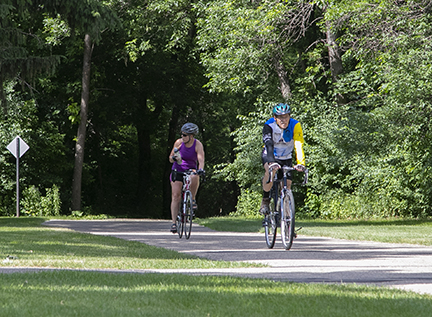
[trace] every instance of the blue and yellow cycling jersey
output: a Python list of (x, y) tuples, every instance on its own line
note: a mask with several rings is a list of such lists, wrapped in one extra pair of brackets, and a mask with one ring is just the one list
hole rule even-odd
[(292, 153), (295, 149), (296, 154), (297, 164), (305, 165), (305, 158), (303, 148), (304, 139), (301, 124), (296, 120), (291, 118), (286, 129), (281, 129), (277, 124), (274, 118), (270, 118), (264, 125), (263, 130), (264, 154), (266, 154), (269, 162), (273, 162), (277, 160), (284, 160), (292, 158)]

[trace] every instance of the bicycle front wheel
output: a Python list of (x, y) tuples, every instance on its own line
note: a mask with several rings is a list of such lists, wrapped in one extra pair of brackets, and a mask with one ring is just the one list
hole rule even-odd
[(179, 210), (176, 221), (177, 231), (179, 238), (182, 238), (183, 232), (184, 222), (184, 218), (183, 211), (184, 205), (182, 201), (179, 205)]
[(291, 190), (287, 190), (285, 194), (282, 202), (283, 208), (283, 216), (281, 220), (281, 230), (282, 242), (286, 250), (290, 250), (292, 246), (293, 241), (295, 234), (295, 207), (293, 195)]
[(193, 216), (193, 204), (192, 195), (190, 191), (186, 192), (185, 207), (184, 219), (185, 219), (184, 225), (185, 239), (189, 239), (191, 233)]
[(266, 214), (264, 220), (265, 235), (266, 243), (268, 248), (273, 248), (275, 243), (277, 231), (277, 221), (276, 217), (277, 213), (275, 209), (275, 202), (273, 198), (272, 198), (270, 202), (270, 212), (267, 216)]

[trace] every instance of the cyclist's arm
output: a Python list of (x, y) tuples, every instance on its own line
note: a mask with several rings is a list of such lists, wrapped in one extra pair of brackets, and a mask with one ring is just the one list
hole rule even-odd
[(169, 156), (169, 161), (170, 163), (174, 163), (174, 161), (172, 157), (174, 154), (174, 148), (180, 148), (181, 144), (182, 144), (182, 140), (181, 139), (177, 139), (174, 143), (174, 144)]
[(304, 141), (302, 128), (300, 123), (299, 122), (295, 125), (293, 134), (294, 144), (296, 154), (297, 164), (299, 164), (305, 166), (305, 157), (303, 147)]
[(267, 161), (270, 162), (275, 162), (274, 151), (274, 145), (272, 136), (273, 132), (272, 128), (267, 124), (264, 124), (263, 131), (263, 141), (266, 148), (267, 157)]
[(202, 143), (198, 140), (196, 140), (196, 149), (198, 165), (198, 169), (200, 169), (204, 170), (205, 159), (205, 155)]

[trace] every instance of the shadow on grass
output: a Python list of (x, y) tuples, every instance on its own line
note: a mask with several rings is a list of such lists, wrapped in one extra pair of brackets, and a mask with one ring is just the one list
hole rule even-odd
[(0, 227), (0, 243), (2, 246), (0, 255), (2, 258), (8, 255), (15, 255), (20, 257), (20, 259), (28, 259), (55, 256), (72, 256), (76, 258), (85, 257), (134, 258), (143, 259), (147, 258), (156, 259), (194, 259), (198, 257), (185, 254), (181, 254), (171, 250), (156, 247), (133, 241), (128, 241), (118, 238), (106, 236), (100, 236), (84, 233), (78, 233), (71, 231), (63, 231), (42, 227), (38, 230), (25, 229), (28, 227), (26, 226), (21, 227), (17, 226), (12, 229), (5, 230)]
[(49, 218), (39, 217), (29, 217), (23, 216), (21, 217), (0, 217), (0, 227), (32, 227), (39, 226)]

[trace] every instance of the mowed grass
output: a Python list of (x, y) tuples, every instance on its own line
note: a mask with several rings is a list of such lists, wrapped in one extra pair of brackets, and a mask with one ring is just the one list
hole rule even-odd
[[(240, 267), (248, 264), (205, 260), (136, 242), (113, 238), (77, 233), (67, 230), (41, 226), (44, 218), (0, 218), (0, 267), (34, 267), (53, 268), (48, 271), (0, 274), (0, 316), (249, 316), (361, 316), (430, 316), (432, 309), (432, 296), (393, 289), (356, 285), (304, 284), (222, 276), (194, 276), (177, 274), (135, 273), (133, 269), (154, 268), (195, 268)], [(207, 221), (232, 231), (236, 228), (260, 231), (261, 220), (229, 219), (215, 218)], [(348, 226), (353, 232), (367, 224), (338, 223), (313, 221), (308, 223), (318, 236), (322, 232), (333, 232), (340, 228), (341, 235)], [(112, 273), (116, 269), (128, 270), (132, 273)], [(111, 273), (105, 273), (93, 269), (109, 268)], [(416, 226), (420, 224), (414, 223), (408, 226)]]
[(230, 277), (192, 276), (169, 274), (129, 274), (73, 271), (48, 272), (0, 275), (0, 316), (7, 316), (225, 316), (318, 316), (322, 317), (371, 316), (383, 317), (392, 316), (430, 316), (432, 309), (432, 297), (390, 289), (349, 285), (303, 284), (271, 281), (262, 279), (250, 279)]
[(79, 233), (67, 229), (47, 227), (40, 225), (47, 219), (22, 217), (18, 218), (0, 218), (0, 267), (38, 267), (72, 269), (163, 269), (188, 268), (231, 268), (254, 266), (246, 263), (221, 261), (212, 261), (162, 248), (151, 246), (135, 241), (128, 241), (113, 237)]
[[(419, 245), (432, 246), (432, 219), (423, 220), (405, 219), (387, 219), (384, 220), (296, 220), (296, 229), (302, 228), (298, 232), (298, 236), (313, 236), (328, 237), (341, 239), (371, 241), (389, 243), (417, 244)], [(215, 230), (230, 231), (253, 232), (263, 232), (262, 225), (262, 219), (251, 219), (227, 217), (214, 217), (216, 218), (199, 219), (199, 223)]]

